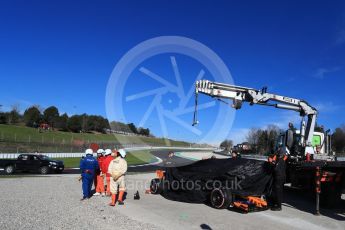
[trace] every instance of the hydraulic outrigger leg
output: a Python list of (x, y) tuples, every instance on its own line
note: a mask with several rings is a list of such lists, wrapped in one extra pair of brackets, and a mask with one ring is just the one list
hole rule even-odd
[(316, 167), (315, 185), (316, 187), (316, 210), (315, 215), (320, 215), (320, 210), (319, 208), (320, 204), (319, 200), (320, 201), (321, 185), (321, 172), (320, 167)]

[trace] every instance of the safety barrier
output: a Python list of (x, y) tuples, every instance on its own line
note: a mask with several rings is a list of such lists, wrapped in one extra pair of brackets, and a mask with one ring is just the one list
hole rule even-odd
[[(144, 147), (140, 147), (124, 148), (128, 151), (148, 150), (171, 149), (186, 150), (213, 150), (213, 148), (200, 148), (180, 147), (160, 147), (142, 146)], [(39, 153), (45, 155), (51, 158), (80, 158), (85, 154), (83, 153)], [(15, 159), (21, 154), (28, 154), (26, 153), (0, 153), (0, 159)], [(93, 155), (96, 156), (96, 154)]]

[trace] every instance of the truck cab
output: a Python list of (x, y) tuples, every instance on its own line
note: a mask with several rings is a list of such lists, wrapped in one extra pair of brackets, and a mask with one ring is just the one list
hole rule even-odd
[(334, 160), (334, 154), (331, 149), (331, 136), (329, 131), (324, 132), (314, 131), (311, 144), (311, 147), (307, 148), (305, 152), (302, 151), (302, 147), (300, 143), (301, 135), (299, 130), (292, 130), (290, 129), (280, 134), (277, 142), (277, 146), (285, 146), (289, 148), (291, 156), (296, 157), (298, 156), (303, 157), (308, 153), (313, 155), (313, 159), (318, 160)]

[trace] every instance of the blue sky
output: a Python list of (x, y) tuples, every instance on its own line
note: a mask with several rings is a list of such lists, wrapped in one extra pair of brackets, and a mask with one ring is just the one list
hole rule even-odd
[[(70, 114), (83, 113), (106, 115), (105, 102), (105, 93), (108, 81), (114, 67), (124, 54), (138, 44), (154, 37), (171, 35), (191, 38), (204, 44), (215, 52), (229, 68), (235, 84), (257, 88), (267, 86), (270, 92), (298, 98), (303, 98), (319, 109), (319, 123), (332, 129), (344, 123), (345, 71), (345, 5), (344, 1), (250, 1), (48, 1), (0, 1), (0, 102), (3, 110), (7, 110), (16, 103), (23, 109), (33, 104), (38, 104), (44, 107), (55, 105), (63, 112)], [(264, 127), (271, 122), (285, 128), (289, 121), (299, 122), (295, 113), (257, 106), (251, 107), (247, 106), (236, 112), (233, 124), (223, 124), (227, 129), (231, 128), (229, 136), (237, 142), (242, 140), (250, 127)], [(191, 86), (197, 74), (203, 67), (188, 57), (172, 53), (153, 57), (140, 65), (158, 73), (166, 79), (173, 82), (174, 78), (171, 63), (171, 56), (176, 58), (185, 90)], [(156, 88), (160, 85), (146, 77), (136, 68), (128, 79), (124, 91), (125, 96)], [(148, 97), (136, 102), (123, 102), (126, 121), (132, 121), (139, 124), (152, 99)], [(168, 137), (198, 141), (198, 137), (167, 118)], [(225, 106), (218, 103), (212, 108), (200, 111), (200, 129), (204, 134), (213, 125), (218, 106)], [(164, 135), (157, 113), (151, 113), (146, 124), (158, 137)], [(179, 99), (172, 93), (166, 93), (160, 102), (164, 109), (172, 111)], [(192, 112), (181, 117), (183, 121), (191, 123)], [(206, 69), (205, 78), (214, 79)], [(209, 98), (202, 97), (200, 102), (211, 102)], [(193, 106), (192, 100), (187, 104)], [(215, 143), (220, 140), (211, 140)]]

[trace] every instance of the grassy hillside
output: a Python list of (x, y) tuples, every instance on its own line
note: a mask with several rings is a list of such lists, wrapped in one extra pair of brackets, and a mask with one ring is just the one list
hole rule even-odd
[[(0, 125), (0, 152), (31, 152), (35, 151), (48, 152), (74, 152), (89, 146), (90, 143), (97, 143), (102, 147), (107, 147), (112, 148), (119, 145), (140, 145), (144, 143), (155, 146), (165, 146), (166, 144), (165, 139), (161, 138), (142, 137), (134, 136), (128, 136), (117, 134), (103, 134), (81, 133), (76, 133), (56, 131), (49, 131), (41, 133), (36, 129), (23, 126), (5, 125)], [(189, 143), (186, 142), (169, 140), (172, 146), (189, 146)]]

